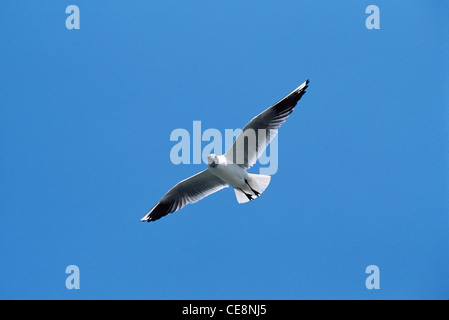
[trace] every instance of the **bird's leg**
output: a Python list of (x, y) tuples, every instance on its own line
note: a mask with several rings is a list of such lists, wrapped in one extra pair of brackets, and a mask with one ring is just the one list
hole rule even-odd
[(248, 194), (245, 192), (240, 188), (238, 188), (241, 192), (245, 194), (250, 201), (254, 200), (253, 199), (250, 194)]
[(249, 184), (247, 180), (245, 178), (245, 182), (254, 194), (258, 197), (260, 196), (260, 193), (252, 188)]

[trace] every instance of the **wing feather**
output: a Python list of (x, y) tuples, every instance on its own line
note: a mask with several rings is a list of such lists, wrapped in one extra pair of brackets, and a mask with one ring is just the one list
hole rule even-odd
[(148, 221), (148, 222), (157, 220), (166, 215), (179, 210), (188, 204), (194, 203), (228, 186), (225, 182), (211, 173), (207, 169), (193, 176), (178, 183), (141, 219), (141, 221)]
[(250, 168), (262, 154), (271, 141), (276, 135), (281, 125), (285, 122), (287, 118), (293, 111), (298, 102), (305, 93), (309, 83), (309, 79), (285, 97), (255, 117), (245, 126), (230, 149), (225, 154), (226, 159), (241, 166), (246, 169)]

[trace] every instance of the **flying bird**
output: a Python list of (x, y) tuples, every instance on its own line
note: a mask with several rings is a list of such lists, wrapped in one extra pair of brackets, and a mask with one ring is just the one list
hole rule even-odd
[(291, 113), (307, 89), (310, 80), (307, 80), (285, 97), (255, 117), (245, 126), (230, 149), (223, 155), (209, 154), (207, 169), (177, 184), (140, 220), (149, 222), (157, 220), (169, 214), (179, 210), (188, 204), (197, 202), (202, 199), (229, 186), (234, 189), (238, 203), (244, 203), (256, 199), (263, 193), (270, 183), (271, 177), (267, 175), (247, 173), (247, 171), (257, 160), (275, 136), (277, 131)]

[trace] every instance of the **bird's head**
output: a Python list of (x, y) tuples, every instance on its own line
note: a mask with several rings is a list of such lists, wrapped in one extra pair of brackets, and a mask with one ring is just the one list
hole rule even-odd
[(208, 166), (213, 168), (217, 167), (218, 163), (219, 165), (219, 160), (217, 155), (213, 154), (209, 154), (211, 155), (208, 155)]

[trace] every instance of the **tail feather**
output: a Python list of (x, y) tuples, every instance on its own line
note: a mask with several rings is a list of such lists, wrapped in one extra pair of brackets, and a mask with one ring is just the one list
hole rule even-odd
[(267, 175), (249, 174), (248, 188), (251, 188), (251, 191), (245, 191), (241, 189), (234, 189), (238, 203), (245, 203), (255, 199), (261, 195), (266, 189), (271, 181), (271, 177)]
[(259, 174), (249, 174), (250, 176), (250, 180), (251, 186), (261, 194), (265, 191), (269, 184), (271, 180), (271, 176)]
[(248, 195), (238, 189), (234, 189), (235, 191), (236, 197), (239, 204), (248, 202), (252, 200), (252, 199), (251, 195)]

